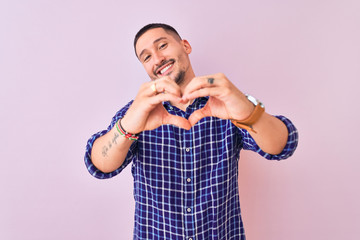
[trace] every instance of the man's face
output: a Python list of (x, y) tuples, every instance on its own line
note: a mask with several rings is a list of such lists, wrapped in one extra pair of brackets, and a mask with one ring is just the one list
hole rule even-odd
[(181, 85), (188, 69), (189, 69), (190, 63), (188, 55), (191, 51), (191, 47), (186, 40), (180, 40), (175, 34), (168, 32), (161, 28), (154, 28), (156, 29), (151, 29), (144, 33), (138, 40), (136, 47), (136, 53), (140, 61), (143, 65), (147, 73), (153, 81), (154, 80), (164, 76), (170, 76), (177, 84)]

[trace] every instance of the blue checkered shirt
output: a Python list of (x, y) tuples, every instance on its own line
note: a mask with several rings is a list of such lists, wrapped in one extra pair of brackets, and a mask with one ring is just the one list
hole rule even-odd
[[(282, 116), (276, 116), (285, 123), (289, 132), (288, 142), (283, 151), (278, 155), (270, 155), (261, 150), (247, 131), (236, 127), (230, 121), (212, 117), (205, 117), (189, 130), (185, 130), (171, 125), (164, 125), (154, 130), (142, 132), (138, 140), (132, 144), (124, 162), (118, 169), (110, 173), (103, 173), (92, 164), (90, 155), (94, 140), (111, 130), (117, 121), (124, 116), (132, 101), (114, 115), (110, 125), (107, 129), (92, 136), (87, 143), (85, 158), (85, 163), (89, 172), (95, 177), (101, 179), (110, 178), (118, 174), (131, 162), (134, 181), (135, 217), (134, 232), (134, 239), (153, 240), (165, 239), (170, 240), (203, 240), (207, 239), (230, 240), (241, 240), (245, 239), (243, 224), (241, 217), (238, 186), (238, 163), (240, 150), (245, 149), (257, 152), (268, 160), (279, 160), (287, 158), (293, 154), (297, 145), (298, 139), (297, 131), (293, 124), (286, 118)], [(164, 106), (169, 113), (188, 118), (192, 112), (203, 107), (209, 98), (198, 98), (189, 106), (185, 112), (165, 102)]]

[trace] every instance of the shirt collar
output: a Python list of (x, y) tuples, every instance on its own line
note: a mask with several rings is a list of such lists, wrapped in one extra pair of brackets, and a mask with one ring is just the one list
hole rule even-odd
[[(192, 104), (191, 104), (186, 108), (193, 108), (197, 109), (199, 104), (200, 106), (201, 104), (205, 105), (209, 98), (208, 96), (205, 97), (200, 97), (195, 99)], [(164, 102), (163, 103), (163, 104), (166, 110), (175, 108), (175, 106), (173, 106), (169, 103), (171, 102), (166, 101)]]

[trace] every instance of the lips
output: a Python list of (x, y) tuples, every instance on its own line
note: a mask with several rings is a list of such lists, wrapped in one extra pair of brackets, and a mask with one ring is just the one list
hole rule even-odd
[(163, 76), (168, 74), (169, 73), (170, 73), (172, 67), (175, 61), (172, 59), (169, 60), (165, 62), (154, 71), (155, 75), (159, 76)]

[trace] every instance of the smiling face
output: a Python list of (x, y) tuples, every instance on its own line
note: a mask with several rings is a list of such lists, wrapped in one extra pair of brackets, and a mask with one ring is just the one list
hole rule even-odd
[(168, 76), (174, 80), (178, 85), (182, 85), (189, 77), (194, 77), (193, 74), (188, 54), (191, 54), (191, 46), (186, 40), (182, 40), (176, 35), (171, 32), (168, 32), (161, 28), (155, 28), (147, 31), (139, 38), (136, 44), (136, 53), (140, 61), (143, 65), (147, 73), (152, 80), (155, 80), (164, 76)]

